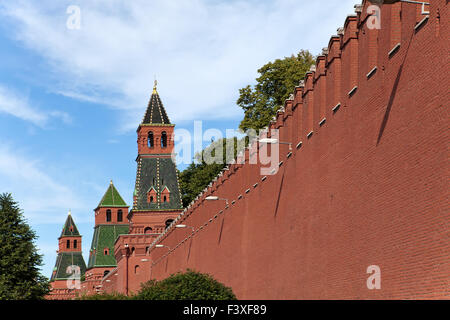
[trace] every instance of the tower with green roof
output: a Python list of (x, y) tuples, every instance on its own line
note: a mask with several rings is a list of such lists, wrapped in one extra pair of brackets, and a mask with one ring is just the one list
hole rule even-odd
[(174, 160), (174, 129), (175, 125), (171, 123), (157, 91), (156, 82), (144, 116), (137, 130), (137, 140), (138, 148), (136, 182), (133, 198), (133, 207), (129, 215), (130, 225), (130, 234), (160, 234), (183, 209), (177, 172)]
[(127, 234), (129, 230), (129, 226), (127, 218), (129, 208), (114, 185), (111, 181), (103, 197), (95, 210), (95, 220), (94, 233), (89, 254), (89, 259), (85, 279), (82, 285), (83, 292), (90, 294), (98, 291), (101, 280), (104, 276), (117, 266), (116, 260), (114, 254), (114, 243), (118, 236), (122, 234)]
[(80, 289), (80, 281), (86, 270), (86, 265), (82, 253), (82, 237), (77, 228), (73, 219), (70, 210), (63, 228), (63, 229), (59, 238), (58, 237), (59, 247), (56, 262), (50, 279), (51, 289), (49, 299), (66, 299), (73, 298)]

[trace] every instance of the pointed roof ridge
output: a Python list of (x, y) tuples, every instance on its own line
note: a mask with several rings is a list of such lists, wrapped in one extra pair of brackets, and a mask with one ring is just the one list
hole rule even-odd
[(108, 188), (102, 198), (98, 206), (99, 207), (127, 207), (126, 203), (123, 199), (120, 194), (115, 187), (112, 180), (111, 180)]
[(171, 125), (170, 120), (163, 105), (156, 88), (157, 83), (156, 79), (154, 85), (152, 94), (150, 98), (146, 112), (141, 123), (141, 124), (146, 124)]
[(157, 94), (157, 81), (155, 78), (153, 90), (152, 94)]
[(62, 231), (60, 237), (69, 236), (81, 236), (72, 217), (70, 209), (68, 214)]

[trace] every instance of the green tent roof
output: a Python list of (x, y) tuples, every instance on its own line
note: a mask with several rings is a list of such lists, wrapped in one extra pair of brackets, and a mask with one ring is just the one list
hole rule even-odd
[(71, 215), (70, 212), (69, 212), (61, 234), (60, 237), (67, 236), (81, 236), (77, 229), (77, 228)]
[[(90, 252), (88, 264), (88, 268), (99, 267), (112, 267), (116, 266), (116, 262), (114, 254), (114, 244), (118, 236), (124, 234), (128, 234), (129, 227), (128, 224), (123, 224), (121, 225), (98, 225), (95, 227)], [(108, 249), (109, 253), (105, 255), (105, 249)]]
[[(133, 210), (181, 210), (183, 209), (176, 166), (172, 159), (166, 157), (156, 158), (153, 157), (149, 158), (140, 158), (138, 164), (138, 168), (136, 180), (135, 199), (134, 198)], [(157, 194), (157, 202), (149, 203), (147, 200), (147, 192), (153, 188)], [(167, 188), (170, 193), (170, 202), (166, 202), (161, 201), (161, 194), (165, 188)]]
[(99, 204), (98, 207), (126, 207), (127, 205), (113, 184), (112, 180), (107, 190)]
[(56, 263), (51, 277), (50, 281), (60, 280), (64, 280), (68, 279), (72, 277), (74, 273), (73, 268), (72, 271), (67, 267), (71, 266), (78, 266), (80, 269), (80, 276), (84, 275), (86, 268), (85, 262), (81, 252), (60, 252), (57, 257)]

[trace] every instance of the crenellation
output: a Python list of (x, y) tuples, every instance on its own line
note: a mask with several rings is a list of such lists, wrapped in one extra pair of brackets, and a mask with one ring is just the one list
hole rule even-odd
[[(443, 167), (443, 161), (411, 146), (441, 131), (443, 122), (431, 121), (437, 107), (442, 101), (442, 84), (437, 81), (415, 77), (413, 70), (419, 60), (444, 80), (443, 72), (439, 67), (423, 58), (421, 50), (426, 44), (437, 53), (437, 44), (422, 38), (412, 44), (395, 99), (391, 98), (396, 76), (394, 67), (405, 54), (399, 49), (396, 59), (387, 60), (392, 34), (390, 20), (403, 4), (385, 5), (382, 9), (384, 27), (379, 30), (369, 30), (364, 23), (368, 1), (355, 7), (357, 15), (348, 16), (337, 36), (332, 36), (327, 49), (287, 100), (268, 126), (268, 138), (274, 128), (280, 128), (280, 140), (292, 142), (295, 147), (288, 153), (282, 151), (278, 173), (259, 177), (258, 166), (248, 165), (249, 148), (215, 179), (179, 216), (179, 221), (196, 228), (192, 236), (171, 227), (153, 241), (150, 250), (152, 276), (160, 280), (176, 270), (194, 266), (210, 272), (235, 289), (239, 298), (331, 298), (395, 298), (428, 297), (432, 291), (438, 297), (449, 297), (437, 281), (446, 275), (446, 269), (435, 266), (445, 261), (434, 251), (426, 251), (434, 257), (431, 262), (421, 259), (419, 266), (410, 263), (427, 248), (422, 238), (432, 226), (441, 237), (445, 232), (439, 225), (446, 217), (435, 220), (437, 210), (426, 205), (433, 198), (440, 207), (441, 188), (438, 176), (430, 176), (427, 168), (439, 171)], [(395, 262), (398, 266), (399, 278), (393, 278), (378, 292), (365, 289), (366, 269), (369, 264), (391, 265)], [(231, 206), (220, 211), (203, 200), (205, 195), (213, 193), (230, 200)], [(223, 238), (217, 243), (217, 234), (210, 225), (226, 219)], [(185, 248), (189, 238), (195, 239), (189, 249), (193, 255), (203, 255), (187, 262)], [(265, 291), (266, 283), (259, 281), (264, 278), (277, 279), (270, 284), (277, 290)], [(416, 11), (407, 9), (400, 21), (415, 18)], [(437, 149), (431, 144), (420, 144), (429, 154), (435, 154)], [(170, 246), (170, 250), (154, 249), (157, 242)], [(386, 118), (386, 103), (394, 99), (392, 109)], [(412, 255), (406, 256), (400, 247), (406, 243)], [(436, 100), (428, 103), (427, 91), (432, 92)], [(440, 249), (448, 251), (448, 244), (437, 243)], [(436, 28), (423, 29), (434, 36)], [(170, 256), (170, 265), (159, 263)], [(249, 186), (257, 186), (260, 180), (261, 186), (251, 192)], [(204, 254), (211, 251), (210, 244), (214, 242), (214, 254)], [(415, 280), (407, 283), (401, 280), (406, 277)], [(302, 282), (301, 286), (290, 285), (294, 281)], [(413, 130), (423, 122), (427, 123), (418, 130)], [(280, 255), (280, 248), (291, 255)], [(272, 241), (278, 245), (260, 245)], [(243, 156), (246, 164), (238, 164)], [(245, 264), (244, 270), (236, 260)], [(382, 84), (380, 75), (387, 78)], [(404, 21), (399, 29), (407, 27)], [(405, 162), (411, 166), (405, 171)], [(399, 218), (403, 224), (395, 223)]]

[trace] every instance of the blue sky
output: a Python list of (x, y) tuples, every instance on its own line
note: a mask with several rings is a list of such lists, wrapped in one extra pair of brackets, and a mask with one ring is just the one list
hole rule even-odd
[[(24, 210), (25, 216), (39, 237), (37, 245), (44, 256), (43, 273), (49, 277), (56, 258), (57, 241), (69, 208), (83, 236), (83, 250), (87, 261), (94, 223), (93, 211), (112, 179), (125, 200), (130, 204), (135, 181), (136, 129), (144, 114), (156, 75), (158, 82), (158, 91), (172, 122), (181, 128), (192, 132), (193, 120), (202, 120), (204, 128), (236, 129), (243, 115), (236, 103), (239, 88), (255, 82), (258, 68), (270, 61), (307, 49), (317, 55), (328, 43), (329, 39), (344, 22), (346, 15), (353, 13), (357, 0), (322, 0), (228, 1), (184, 0), (171, 1), (123, 0), (57, 0), (24, 1), (20, 0), (0, 0), (0, 192), (10, 192)], [(80, 7), (81, 29), (69, 29), (66, 24), (70, 15), (66, 11), (71, 4)], [(186, 164), (179, 164), (179, 170), (185, 168)]]

